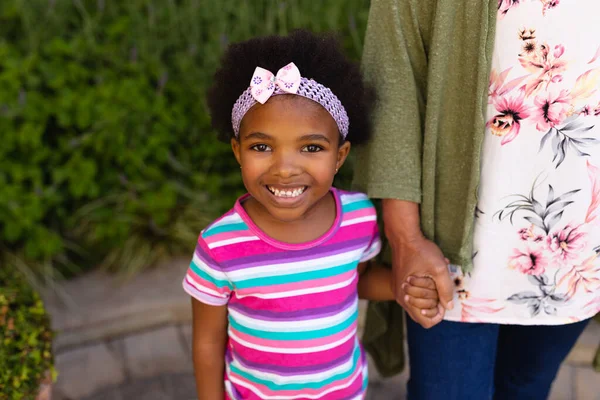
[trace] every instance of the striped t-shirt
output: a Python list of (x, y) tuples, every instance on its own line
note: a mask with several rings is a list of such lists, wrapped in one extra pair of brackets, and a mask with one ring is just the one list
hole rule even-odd
[(381, 246), (374, 207), (364, 194), (331, 190), (336, 201), (337, 217), (329, 231), (316, 240), (301, 244), (283, 243), (268, 236), (253, 223), (241, 205), (248, 195), (242, 196), (231, 210), (202, 231), (191, 263), (183, 282), (184, 289), (197, 300), (212, 305), (227, 305), (229, 324), (226, 356), (225, 387), (228, 398), (235, 400), (296, 399), (362, 399), (367, 385), (367, 366), (357, 335), (358, 298), (357, 289), (357, 264), (376, 256)]

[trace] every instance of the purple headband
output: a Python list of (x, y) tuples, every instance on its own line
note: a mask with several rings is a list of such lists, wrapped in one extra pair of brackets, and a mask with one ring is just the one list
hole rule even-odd
[(289, 63), (278, 71), (277, 75), (260, 67), (256, 68), (249, 86), (236, 101), (232, 110), (232, 125), (236, 137), (238, 136), (241, 122), (248, 110), (258, 102), (264, 104), (271, 96), (283, 94), (295, 94), (313, 100), (324, 107), (334, 119), (343, 138), (347, 137), (349, 126), (349, 119), (345, 109), (335, 94), (328, 88), (311, 79), (301, 77), (298, 69), (293, 63)]

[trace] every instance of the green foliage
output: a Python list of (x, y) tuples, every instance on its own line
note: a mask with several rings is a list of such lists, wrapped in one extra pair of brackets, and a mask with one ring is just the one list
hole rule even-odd
[[(0, 251), (31, 264), (53, 265), (60, 274), (71, 274), (74, 263), (93, 266), (100, 262), (133, 272), (163, 256), (192, 248), (196, 235), (207, 219), (230, 207), (242, 190), (241, 179), (228, 145), (217, 142), (210, 128), (204, 95), (226, 44), (269, 33), (284, 33), (297, 26), (318, 31), (339, 31), (349, 54), (358, 60), (368, 9), (368, 0), (315, 1), (311, 0), (127, 0), (2, 0), (0, 6), (0, 178)], [(348, 172), (343, 172), (340, 181), (348, 183)]]
[(40, 384), (45, 379), (48, 372), (53, 374), (52, 337), (49, 320), (41, 300), (38, 295), (29, 285), (21, 274), (12, 269), (2, 268), (0, 274), (0, 399), (34, 399)]

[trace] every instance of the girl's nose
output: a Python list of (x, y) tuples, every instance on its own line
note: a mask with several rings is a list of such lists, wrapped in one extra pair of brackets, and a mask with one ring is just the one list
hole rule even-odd
[(286, 178), (294, 176), (299, 174), (302, 170), (301, 166), (296, 156), (293, 152), (288, 152), (280, 151), (276, 156), (272, 168), (273, 174), (282, 178)]

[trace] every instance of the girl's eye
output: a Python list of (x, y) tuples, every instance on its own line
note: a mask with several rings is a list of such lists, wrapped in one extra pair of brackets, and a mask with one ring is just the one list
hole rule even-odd
[(270, 150), (270, 148), (268, 145), (264, 144), (257, 144), (252, 146), (251, 145), (251, 149), (258, 152), (265, 152)]
[(308, 145), (304, 147), (302, 151), (312, 153), (319, 152), (323, 150), (323, 149), (321, 146), (317, 145)]

